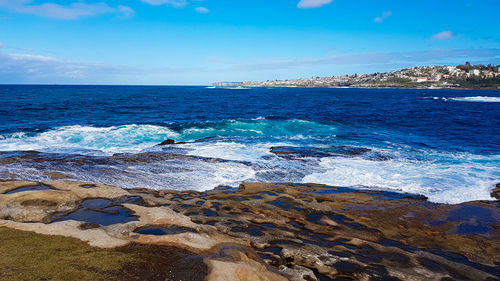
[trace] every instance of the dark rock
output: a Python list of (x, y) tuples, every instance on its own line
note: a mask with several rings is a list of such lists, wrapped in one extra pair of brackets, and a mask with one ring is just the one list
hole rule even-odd
[(214, 188), (214, 191), (227, 191), (229, 190), (234, 191), (237, 189), (231, 186), (225, 185), (219, 185)]
[(271, 147), (270, 150), (270, 152), (277, 155), (290, 154), (294, 154), (293, 152), (289, 151), (280, 150), (284, 147)]
[(175, 144), (175, 140), (171, 139), (168, 139), (159, 144), (161, 146)]
[(199, 138), (201, 139), (196, 139), (195, 142), (200, 142), (212, 140), (218, 138), (215, 136), (208, 136), (210, 137)]
[[(308, 157), (354, 157), (363, 155), (372, 151), (367, 148), (360, 147), (340, 146), (335, 146), (326, 148), (308, 147), (301, 147), (279, 146), (275, 146), (270, 148), (270, 152), (276, 155), (288, 156), (292, 156), (301, 158)], [(377, 158), (377, 155), (370, 155), (373, 159), (373, 157)], [(379, 157), (383, 160), (382, 156)]]
[(497, 199), (498, 200), (500, 200), (500, 183), (496, 184), (496, 187), (492, 190), (491, 195), (493, 197)]

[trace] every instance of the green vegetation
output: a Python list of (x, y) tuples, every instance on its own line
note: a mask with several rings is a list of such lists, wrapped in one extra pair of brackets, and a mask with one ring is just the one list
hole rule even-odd
[[(206, 269), (200, 257), (176, 248), (134, 244), (116, 249), (101, 249), (92, 247), (77, 239), (58, 236), (50, 236), (0, 227), (0, 281), (29, 280), (144, 280), (203, 280)], [(197, 276), (193, 276), (193, 270)]]
[(500, 87), (500, 75), (499, 77), (493, 78), (483, 78), (473, 77), (462, 80), (457, 80), (453, 82), (457, 84), (458, 84), (463, 88), (475, 88), (473, 89), (482, 88), (487, 88), (491, 89), (491, 88), (495, 89)]
[(79, 240), (58, 236), (47, 236), (4, 228), (0, 228), (0, 280), (104, 280), (110, 277), (110, 273), (120, 270), (123, 264), (133, 261), (130, 257), (123, 253), (107, 250), (92, 248), (87, 244)]
[(483, 71), (492, 71), (494, 72), (498, 70), (500, 66), (500, 65), (490, 65), (492, 64), (484, 65), (479, 64), (477, 65), (472, 65), (468, 62), (467, 62), (463, 65), (457, 65), (457, 68), (465, 71), (468, 72), (475, 69)]

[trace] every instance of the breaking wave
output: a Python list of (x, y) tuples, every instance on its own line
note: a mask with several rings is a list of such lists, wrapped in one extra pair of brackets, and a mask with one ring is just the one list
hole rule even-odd
[(460, 97), (450, 98), (450, 100), (468, 102), (500, 102), (500, 97), (479, 96), (478, 96), (473, 96), (469, 97)]
[(156, 145), (167, 139), (174, 139), (178, 141), (192, 141), (212, 137), (243, 137), (247, 138), (270, 137), (301, 138), (319, 136), (329, 136), (335, 133), (335, 127), (314, 122), (294, 119), (286, 120), (270, 120), (263, 118), (243, 120), (231, 120), (219, 122), (208, 122), (186, 125), (175, 130), (168, 127), (153, 125), (138, 125), (134, 124), (128, 125), (105, 127), (79, 126), (81, 125), (59, 127), (45, 132), (34, 134), (29, 134), (22, 132), (0, 136), (0, 151), (27, 151), (32, 150), (46, 152), (54, 152), (88, 154), (108, 153), (139, 152)]
[[(370, 139), (364, 142), (343, 139), (336, 126), (295, 119), (283, 120), (256, 118), (164, 126), (135, 124), (107, 127), (77, 126), (64, 126), (37, 133), (21, 132), (0, 136), (0, 151), (38, 151), (46, 153), (60, 153), (57, 157), (46, 155), (48, 161), (32, 161), (29, 157), (0, 165), (0, 178), (12, 178), (28, 180), (49, 180), (47, 173), (61, 173), (74, 180), (115, 185), (126, 188), (145, 187), (156, 189), (185, 189), (208, 190), (220, 185), (236, 186), (243, 181), (278, 182), (310, 182), (352, 187), (398, 191), (425, 195), (433, 202), (456, 203), (473, 200), (491, 200), (490, 190), (500, 179), (500, 155), (478, 155), (467, 153), (440, 152), (429, 148), (416, 149), (404, 146), (374, 147)], [(272, 154), (269, 148), (278, 146), (292, 147), (290, 154)], [(166, 139), (174, 139), (182, 144), (164, 147), (155, 146)], [(69, 155), (84, 154), (85, 165), (77, 165)], [(166, 154), (171, 156), (153, 157), (148, 154), (136, 156), (139, 152)], [(123, 156), (115, 157), (116, 153), (129, 153)]]

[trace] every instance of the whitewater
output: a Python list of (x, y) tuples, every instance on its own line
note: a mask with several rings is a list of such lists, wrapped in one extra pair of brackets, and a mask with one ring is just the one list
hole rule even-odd
[[(109, 184), (127, 188), (144, 187), (156, 189), (178, 189), (209, 190), (215, 188), (234, 188), (244, 181), (314, 183), (363, 189), (386, 190), (425, 195), (432, 202), (457, 203), (474, 200), (491, 200), (490, 189), (500, 181), (500, 140), (495, 128), (499, 128), (499, 91), (482, 92), (464, 91), (461, 96), (446, 90), (382, 90), (336, 89), (249, 89), (245, 91), (233, 91), (200, 87), (55, 87), (41, 86), (34, 88), (2, 86), (0, 94), (11, 102), (0, 106), (4, 113), (0, 125), (0, 179), (49, 180), (55, 175), (63, 179)], [(157, 145), (167, 139), (173, 139), (177, 144), (162, 146)], [(43, 99), (38, 97), (42, 92), (50, 97)], [(76, 106), (87, 103), (88, 107)]]

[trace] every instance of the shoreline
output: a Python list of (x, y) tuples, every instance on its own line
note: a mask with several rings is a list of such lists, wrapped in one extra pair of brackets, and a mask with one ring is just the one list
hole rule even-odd
[[(136, 245), (157, 247), (199, 260), (207, 267), (205, 280), (227, 280), (228, 276), (237, 276), (243, 280), (332, 280), (337, 277), (363, 280), (367, 278), (397, 278), (401, 280), (436, 280), (461, 276), (471, 280), (493, 280), (500, 272), (500, 207), (497, 201), (478, 201), (452, 205), (432, 203), (420, 197), (390, 192), (365, 191), (315, 184), (242, 183), (238, 190), (184, 191), (137, 189), (127, 190), (110, 186), (68, 181), (35, 182), (13, 181), (1, 181), (0, 186), (0, 232), (6, 228), (39, 233), (36, 239), (48, 239), (48, 235), (60, 235), (84, 241), (92, 247), (115, 251)], [(157, 280), (163, 280), (167, 273), (152, 265), (149, 269), (143, 268), (136, 273), (140, 275), (152, 270), (159, 274)], [(183, 269), (174, 268), (175, 261), (162, 265), (174, 274), (183, 274)], [(500, 185), (491, 194), (500, 195)], [(9, 246), (1, 241), (0, 248)], [(62, 266), (72, 270), (72, 264)], [(14, 271), (19, 273), (24, 271), (17, 267)]]
[[(338, 86), (248, 86), (242, 85), (243, 89), (254, 88), (258, 89), (261, 88), (295, 88), (306, 89), (310, 88), (325, 89), (375, 89), (407, 89), (412, 90), (410, 89), (421, 90), (423, 89), (428, 90), (496, 90), (500, 91), (500, 87), (496, 88), (479, 88), (445, 87), (355, 87), (357, 86), (352, 87), (348, 86), (344, 87)], [(232, 89), (234, 88), (228, 87), (214, 87), (214, 89)], [(204, 87), (210, 87), (209, 85)]]

